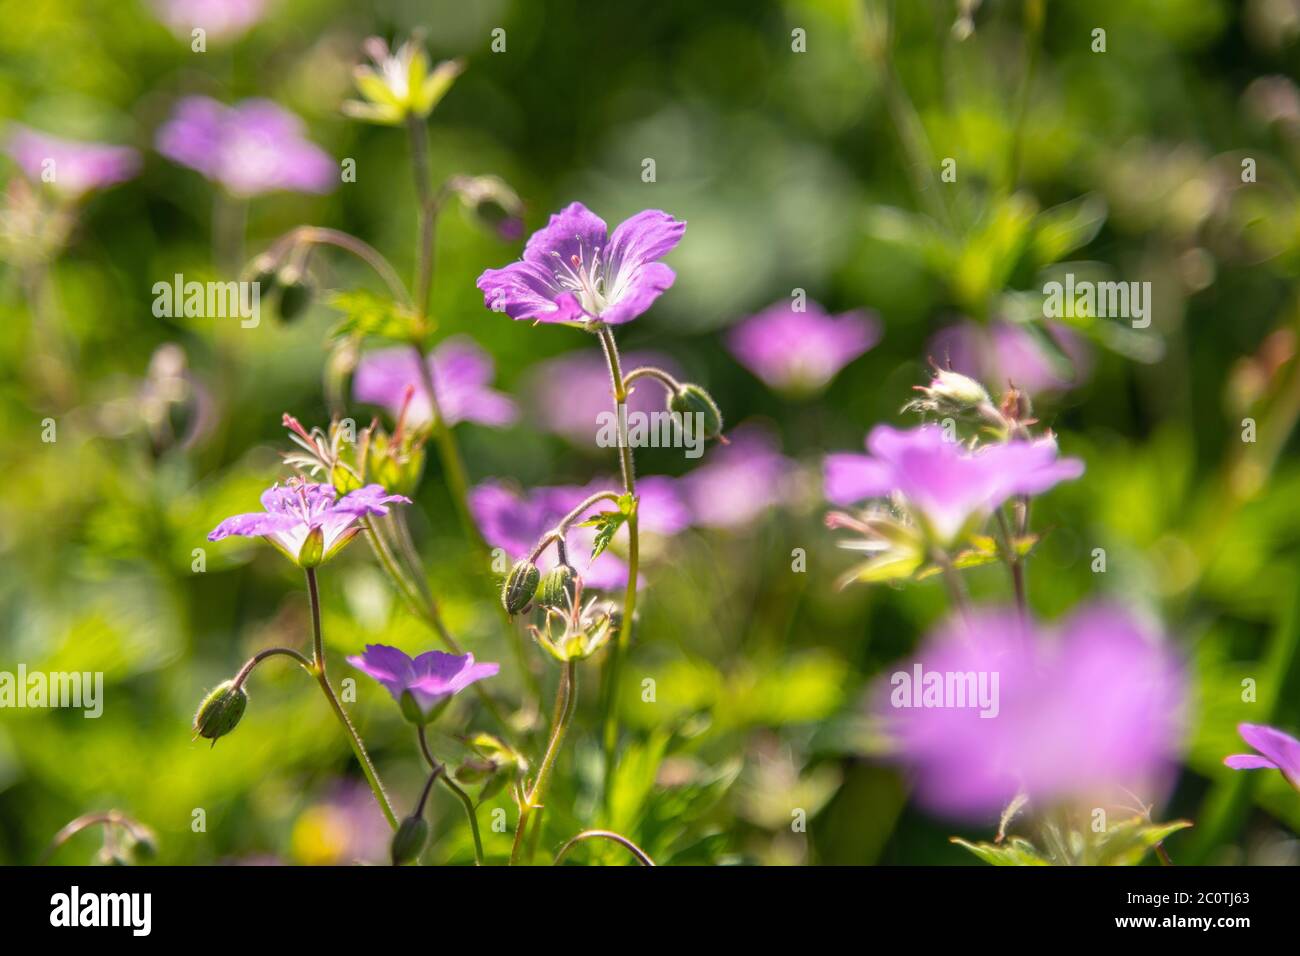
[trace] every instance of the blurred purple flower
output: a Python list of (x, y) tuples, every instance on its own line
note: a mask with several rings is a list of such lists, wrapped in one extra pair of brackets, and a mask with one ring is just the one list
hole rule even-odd
[(138, 151), (128, 147), (65, 139), (40, 132), (18, 124), (12, 124), (5, 145), (6, 151), (30, 181), (37, 183), (45, 182), (64, 196), (75, 199), (91, 191), (104, 188), (132, 178), (141, 167)]
[[(439, 406), (448, 426), (467, 421), (497, 427), (513, 424), (517, 416), (516, 404), (504, 394), (487, 386), (494, 374), (493, 359), (470, 338), (461, 336), (445, 340), (427, 356)], [(394, 418), (400, 413), (408, 385), (414, 389), (406, 420), (409, 425), (417, 426), (431, 421), (431, 408), (413, 350), (404, 346), (367, 352), (362, 356), (354, 376), (353, 391), (356, 401), (383, 406)]]
[[(955, 617), (933, 633), (918, 657), (877, 688), (874, 707), (897, 746), (898, 757), (914, 776), (919, 800), (932, 811), (970, 819), (996, 814), (1019, 792), (1039, 806), (1076, 798), (1102, 804), (1124, 798), (1125, 792), (1150, 793), (1167, 785), (1183, 735), (1184, 674), (1173, 655), (1126, 611), (1101, 604), (1080, 609), (1051, 636), (1038, 633), (1013, 610), (979, 610), (966, 623)], [(983, 680), (994, 706), (964, 702), (932, 686), (929, 701), (921, 694), (926, 675), (938, 675), (954, 691), (953, 678)]]
[(809, 394), (823, 389), (844, 366), (864, 353), (879, 341), (881, 334), (880, 322), (862, 310), (831, 316), (816, 302), (808, 302), (806, 311), (796, 312), (789, 301), (782, 301), (743, 321), (727, 334), (727, 346), (734, 356), (770, 387), (782, 391)]
[(548, 225), (528, 238), (522, 259), (501, 269), (487, 270), (476, 281), (488, 307), (514, 318), (553, 323), (584, 323), (597, 320), (610, 325), (624, 324), (643, 314), (676, 279), (673, 270), (658, 261), (677, 245), (687, 224), (659, 210), (645, 210), (622, 222), (610, 237), (605, 222), (576, 201), (550, 217)]
[[(531, 399), (529, 407), (541, 426), (562, 436), (577, 446), (593, 447), (600, 427), (596, 416), (613, 408), (610, 375), (603, 355), (598, 350), (587, 349), (562, 355), (539, 364), (531, 371), (528, 389)], [(667, 406), (664, 388), (652, 381), (642, 380), (632, 384), (627, 403), (629, 414), (663, 412)], [(654, 352), (632, 351), (622, 354), (621, 363), (625, 376), (638, 367), (652, 366), (662, 368), (675, 377), (681, 376), (681, 369), (670, 357)]]
[(1059, 459), (1055, 439), (1049, 436), (1030, 442), (1019, 441), (985, 446), (975, 451), (947, 438), (942, 427), (930, 423), (904, 432), (882, 424), (871, 430), (866, 443), (871, 455), (833, 454), (825, 458), (825, 495), (830, 502), (844, 507), (871, 498), (900, 494), (917, 519), (927, 524), (942, 541), (950, 541), (971, 518), (987, 515), (1016, 494), (1040, 494), (1062, 481), (1076, 479), (1084, 472), (1083, 462), (1073, 458)]
[[(264, 512), (240, 514), (225, 519), (207, 537), (212, 542), (229, 536), (262, 537), (296, 563), (316, 564), (331, 557), (360, 531), (357, 521), (368, 515), (386, 515), (392, 503), (410, 503), (410, 499), (399, 495), (390, 495), (377, 483), (355, 490), (337, 500), (337, 493), (333, 485), (292, 479), (287, 486), (274, 485), (260, 496)], [(304, 554), (304, 546), (313, 532), (320, 532), (320, 555)]]
[(250, 197), (277, 190), (317, 193), (329, 192), (337, 180), (337, 167), (328, 154), (304, 137), (305, 127), (299, 118), (267, 99), (247, 99), (230, 108), (208, 97), (192, 96), (181, 99), (169, 120), (157, 133), (156, 144), (159, 153), (198, 172), (240, 197)]
[(1293, 787), (1300, 791), (1300, 740), (1270, 726), (1246, 723), (1240, 723), (1237, 728), (1244, 741), (1264, 756), (1249, 754), (1229, 755), (1223, 762), (1230, 768), (1240, 770), (1265, 769), (1278, 769)]
[(787, 497), (787, 486), (794, 469), (793, 463), (781, 454), (776, 438), (763, 427), (745, 424), (729, 434), (729, 444), (714, 446), (706, 455), (702, 463), (680, 479), (682, 494), (695, 524), (706, 527), (735, 529), (749, 524), (770, 508), (779, 504)]
[(203, 29), (209, 38), (214, 40), (234, 37), (243, 33), (262, 18), (268, 0), (153, 0), (153, 5), (160, 20), (177, 36), (188, 41), (194, 29)]
[(1040, 328), (1057, 343), (1072, 367), (1072, 373), (1062, 368), (1059, 359), (1055, 362), (1034, 334), (1015, 324), (997, 321), (987, 325), (966, 321), (940, 330), (930, 341), (929, 352), (940, 367), (948, 368), (987, 384), (998, 390), (1010, 384), (1031, 395), (1063, 391), (1077, 386), (1089, 377), (1091, 365), (1091, 353), (1085, 340), (1069, 327), (1059, 322), (1044, 322)]
[(438, 651), (430, 651), (413, 658), (396, 648), (386, 645), (368, 644), (362, 655), (347, 657), (348, 662), (383, 685), (407, 715), (417, 722), (427, 722), (451, 696), (478, 681), (497, 674), (500, 666), (495, 663), (476, 663), (472, 652), (460, 656)]
[[(482, 483), (470, 491), (470, 508), (485, 539), (491, 547), (503, 549), (512, 561), (526, 556), (543, 534), (551, 529), (571, 510), (596, 491), (619, 489), (618, 483), (611, 479), (595, 481), (585, 486), (543, 486), (519, 493), (493, 479)], [(639, 525), (642, 532), (667, 536), (677, 533), (689, 525), (692, 517), (679, 496), (677, 482), (667, 477), (651, 476), (637, 482)], [(594, 528), (572, 526), (566, 536), (570, 564), (581, 574), (587, 590), (613, 590), (626, 586), (628, 571), (625, 562), (611, 551), (605, 551), (592, 562), (590, 556), (595, 535)], [(558, 563), (553, 549), (548, 549), (537, 564), (543, 573)], [(590, 508), (590, 514), (613, 509), (613, 502), (603, 501)], [(627, 535), (621, 529), (615, 536), (616, 542)]]

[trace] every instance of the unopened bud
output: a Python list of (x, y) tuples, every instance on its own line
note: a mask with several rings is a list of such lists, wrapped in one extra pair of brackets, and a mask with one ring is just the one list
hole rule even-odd
[(292, 322), (302, 314), (311, 303), (313, 296), (313, 290), (306, 278), (285, 269), (278, 278), (281, 284), (279, 304), (279, 315), (284, 322)]
[(232, 680), (227, 680), (212, 690), (200, 705), (194, 719), (193, 728), (195, 735), (213, 741), (231, 732), (239, 722), (243, 715), (247, 705), (247, 695), (242, 687), (236, 687)]
[(521, 560), (513, 566), (504, 583), (502, 591), (502, 602), (508, 614), (513, 615), (520, 613), (528, 606), (537, 591), (540, 579), (539, 569), (531, 561)]
[(576, 570), (568, 564), (560, 564), (550, 570), (541, 579), (537, 594), (537, 603), (545, 607), (566, 609), (572, 605), (579, 581)]
[(417, 860), (427, 844), (430, 829), (426, 820), (421, 816), (412, 816), (404, 819), (393, 837), (391, 844), (391, 858), (394, 866), (400, 866)]
[(667, 408), (675, 416), (699, 413), (703, 415), (703, 435), (705, 439), (713, 439), (721, 435), (723, 428), (723, 419), (719, 408), (707, 391), (697, 385), (689, 383), (682, 385), (679, 390), (669, 393)]
[(319, 566), (324, 558), (324, 538), (323, 531), (318, 527), (314, 527), (309, 532), (300, 549), (297, 560), (300, 567), (307, 569)]

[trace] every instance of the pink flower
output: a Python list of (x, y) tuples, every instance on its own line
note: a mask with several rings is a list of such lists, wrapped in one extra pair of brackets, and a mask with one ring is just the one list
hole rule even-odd
[(926, 526), (943, 542), (952, 541), (970, 520), (985, 517), (1013, 496), (1041, 494), (1061, 481), (1079, 478), (1085, 468), (1079, 459), (1059, 459), (1055, 438), (1047, 437), (1030, 442), (1018, 441), (986, 446), (974, 452), (947, 438), (941, 426), (928, 424), (905, 432), (883, 425), (873, 428), (866, 443), (871, 455), (833, 454), (825, 459), (825, 494), (831, 502), (844, 507), (871, 498), (899, 495), (918, 522)]
[[(561, 355), (538, 364), (530, 373), (528, 391), (530, 397), (529, 412), (543, 427), (560, 435), (577, 446), (594, 447), (600, 426), (598, 415), (613, 409), (610, 375), (603, 355), (596, 349), (586, 349)], [(643, 379), (634, 383), (628, 397), (629, 416), (665, 411), (667, 394), (657, 382)], [(631, 351), (621, 354), (621, 365), (625, 376), (638, 367), (651, 366), (661, 368), (677, 378), (682, 374), (679, 365), (666, 355), (645, 351)]]
[(743, 425), (729, 434), (729, 444), (714, 446), (706, 455), (702, 463), (679, 480), (694, 524), (707, 527), (735, 529), (750, 524), (768, 510), (785, 500), (794, 464), (780, 453), (777, 438), (758, 425)]
[(1224, 764), (1236, 770), (1278, 769), (1290, 784), (1300, 792), (1300, 741), (1275, 728), (1264, 725), (1241, 723), (1237, 726), (1241, 737), (1263, 756), (1252, 754), (1242, 754), (1230, 755), (1224, 759)]
[(338, 180), (338, 169), (331, 157), (305, 137), (305, 127), (298, 117), (266, 99), (247, 99), (230, 108), (208, 97), (194, 96), (181, 99), (168, 122), (157, 132), (156, 143), (159, 153), (198, 172), (238, 197), (250, 197), (278, 190), (315, 193), (329, 192)]
[[(467, 421), (497, 427), (511, 424), (517, 417), (517, 407), (509, 397), (489, 387), (494, 371), (493, 360), (472, 339), (463, 336), (446, 339), (426, 357), (440, 408), (448, 426)], [(431, 421), (431, 408), (422, 376), (412, 348), (395, 347), (368, 352), (361, 358), (354, 377), (353, 390), (356, 401), (383, 406), (394, 418), (400, 413), (408, 386), (414, 389), (407, 415), (408, 424), (417, 426)]]
[(58, 192), (73, 200), (91, 191), (104, 188), (132, 178), (140, 168), (139, 152), (128, 147), (64, 139), (14, 124), (6, 144), (6, 150), (31, 181), (47, 183)]
[(796, 312), (789, 301), (782, 301), (743, 321), (728, 333), (726, 340), (729, 349), (735, 357), (768, 385), (777, 390), (798, 393), (815, 393), (825, 387), (844, 366), (864, 353), (880, 340), (881, 330), (878, 320), (863, 311), (850, 312), (837, 316), (828, 315), (816, 302), (808, 302), (806, 311)]
[(177, 37), (190, 41), (194, 29), (203, 29), (209, 38), (216, 40), (235, 37), (245, 32), (262, 18), (268, 0), (154, 0), (153, 4), (158, 16)]
[(347, 657), (348, 662), (381, 683), (391, 694), (407, 718), (416, 723), (427, 723), (453, 695), (480, 680), (497, 674), (500, 666), (495, 663), (476, 663), (473, 654), (455, 655), (439, 651), (430, 651), (412, 658), (397, 648), (385, 645), (366, 645), (363, 655)]
[(973, 613), (968, 624), (956, 617), (934, 632), (915, 661), (899, 667), (877, 691), (874, 707), (897, 746), (897, 756), (915, 779), (919, 801), (935, 812), (967, 818), (989, 818), (1022, 791), (1038, 807), (1066, 800), (1091, 801), (1097, 805), (1131, 801), (1125, 790), (1142, 795), (1163, 788), (1173, 771), (1182, 737), (1185, 682), (1182, 668), (1170, 652), (1123, 610), (1103, 605), (1078, 610), (1053, 634), (1045, 634), (1010, 610), (983, 610)]
[(1084, 382), (1090, 373), (1091, 357), (1087, 343), (1078, 333), (1058, 322), (1047, 322), (1042, 325), (1043, 334), (1057, 342), (1066, 359), (1054, 362), (1045, 345), (1034, 334), (1017, 325), (997, 320), (987, 325), (966, 321), (940, 330), (930, 342), (929, 353), (938, 365), (966, 375), (1000, 390), (1010, 384), (1031, 395), (1068, 390)]

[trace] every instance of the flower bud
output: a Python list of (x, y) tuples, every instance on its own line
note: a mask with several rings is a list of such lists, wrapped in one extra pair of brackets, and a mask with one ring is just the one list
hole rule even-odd
[(677, 391), (669, 394), (667, 408), (675, 416), (698, 413), (703, 415), (703, 438), (712, 439), (721, 435), (723, 428), (723, 419), (720, 410), (708, 392), (698, 385), (686, 383)]
[(231, 732), (239, 722), (247, 706), (247, 695), (242, 687), (235, 687), (233, 680), (227, 680), (212, 690), (201, 704), (194, 719), (193, 728), (196, 736), (212, 740), (214, 744), (217, 739)]
[(560, 564), (550, 570), (541, 579), (537, 594), (537, 603), (545, 607), (560, 608), (567, 608), (573, 603), (579, 582), (578, 574), (573, 567), (567, 564)]
[(138, 865), (153, 860), (157, 855), (157, 845), (154, 834), (141, 828), (127, 833), (122, 842), (122, 852), (131, 863)]
[(937, 368), (929, 385), (915, 387), (924, 396), (912, 401), (903, 409), (942, 416), (952, 416), (974, 414), (984, 415), (992, 411), (991, 398), (983, 386), (974, 379), (951, 370)]
[(428, 841), (430, 828), (426, 820), (421, 816), (412, 816), (404, 819), (393, 837), (391, 844), (391, 855), (393, 866), (399, 866), (413, 862), (418, 859)]
[(475, 220), (504, 240), (511, 241), (519, 239), (523, 232), (523, 204), (520, 198), (508, 184), (498, 177), (489, 175), (470, 177), (458, 177), (453, 185), (465, 207)]
[(513, 566), (504, 583), (502, 591), (502, 602), (508, 614), (515, 615), (524, 610), (532, 600), (537, 590), (540, 579), (540, 571), (531, 561), (521, 560)]
[(287, 269), (279, 277), (280, 284), (279, 315), (284, 322), (292, 322), (302, 314), (311, 303), (313, 296), (313, 289), (304, 276), (293, 274)]

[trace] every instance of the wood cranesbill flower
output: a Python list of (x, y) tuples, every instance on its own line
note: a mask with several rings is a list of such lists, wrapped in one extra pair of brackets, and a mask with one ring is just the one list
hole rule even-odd
[(230, 536), (263, 537), (301, 567), (315, 567), (332, 557), (361, 530), (359, 522), (368, 515), (384, 516), (392, 503), (410, 503), (410, 499), (400, 495), (389, 495), (381, 485), (371, 484), (338, 498), (333, 485), (292, 479), (286, 486), (276, 485), (264, 492), (260, 499), (265, 511), (232, 516), (222, 521), (207, 537), (212, 542)]
[(737, 359), (770, 387), (779, 391), (802, 394), (816, 393), (825, 387), (843, 367), (874, 346), (881, 337), (880, 322), (862, 310), (831, 316), (815, 302), (807, 302), (805, 311), (796, 311), (789, 301), (782, 301), (741, 322), (726, 335), (727, 347)]
[(14, 124), (5, 142), (5, 149), (27, 178), (35, 183), (45, 183), (66, 199), (77, 199), (89, 192), (108, 187), (132, 178), (138, 171), (140, 164), (139, 152), (129, 147), (65, 139)]
[(929, 424), (905, 431), (882, 425), (873, 429), (866, 440), (870, 455), (832, 454), (825, 459), (825, 495), (832, 503), (845, 506), (871, 499), (898, 495), (914, 518), (942, 542), (952, 542), (970, 521), (989, 515), (1013, 496), (1041, 494), (1062, 481), (1079, 478), (1085, 467), (1079, 459), (1059, 457), (1055, 439), (1049, 436), (1030, 441), (1013, 441), (972, 450), (948, 437), (941, 426)]
[[(496, 427), (510, 425), (518, 415), (515, 403), (504, 394), (489, 387), (495, 370), (491, 357), (469, 337), (454, 337), (443, 342), (426, 357), (440, 409), (449, 427), (465, 420)], [(394, 347), (364, 353), (353, 378), (353, 392), (357, 401), (383, 406), (396, 419), (405, 406), (407, 425), (418, 426), (431, 421), (431, 407), (414, 351), (405, 347)], [(407, 388), (413, 389), (407, 404)]]
[(660, 210), (645, 210), (622, 222), (610, 236), (605, 222), (577, 201), (551, 216), (547, 226), (529, 237), (522, 259), (503, 268), (486, 270), (477, 281), (487, 307), (516, 319), (552, 323), (616, 325), (626, 323), (644, 313), (675, 280), (675, 271), (658, 261), (678, 244), (687, 224)]
[(210, 39), (231, 39), (244, 33), (263, 18), (268, 0), (152, 0), (158, 16), (176, 36), (190, 43), (194, 29), (202, 29)]
[(347, 657), (348, 662), (383, 685), (398, 703), (407, 719), (420, 724), (429, 722), (456, 693), (482, 679), (496, 675), (500, 669), (498, 663), (476, 662), (473, 654), (456, 655), (438, 651), (430, 651), (412, 658), (397, 648), (385, 645), (373, 644), (366, 646), (363, 654)]
[[(604, 356), (594, 350), (584, 349), (563, 354), (539, 363), (530, 370), (526, 390), (525, 413), (542, 427), (563, 437), (574, 445), (585, 448), (592, 447), (599, 429), (596, 410), (607, 408), (610, 398), (610, 375)], [(630, 422), (664, 410), (663, 390), (654, 383), (637, 381), (629, 392), (626, 404)], [(625, 375), (647, 366), (663, 369), (676, 378), (684, 375), (679, 363), (666, 354), (650, 351), (631, 350), (621, 353), (621, 366)]]
[(1245, 742), (1255, 749), (1260, 754), (1234, 754), (1223, 759), (1226, 766), (1237, 770), (1270, 769), (1279, 770), (1291, 786), (1300, 791), (1300, 741), (1278, 729), (1265, 725), (1240, 723), (1237, 730)]
[(249, 99), (229, 107), (208, 97), (192, 96), (182, 99), (156, 136), (156, 147), (163, 156), (195, 170), (236, 196), (245, 198), (279, 190), (313, 193), (330, 192), (338, 178), (337, 166), (327, 153), (306, 138), (304, 125), (299, 118), (268, 99)]

